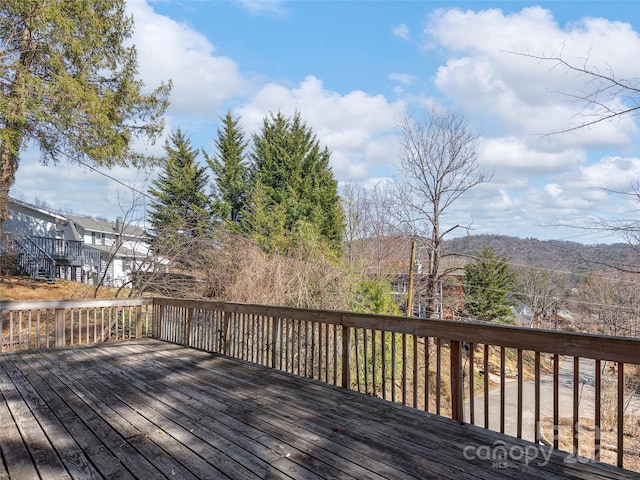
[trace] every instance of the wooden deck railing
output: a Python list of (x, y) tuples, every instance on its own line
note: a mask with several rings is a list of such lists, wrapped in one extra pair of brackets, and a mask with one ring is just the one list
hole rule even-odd
[[(28, 347), (101, 341), (109, 336), (120, 339), (150, 335), (160, 339), (218, 353), (336, 385), (537, 442), (544, 442), (576, 454), (576, 462), (588, 457), (624, 466), (629, 457), (637, 457), (639, 453), (625, 448), (625, 439), (640, 434), (640, 412), (634, 399), (640, 374), (640, 340), (482, 324), (219, 302), (154, 298), (131, 300), (60, 302), (36, 307), (30, 302), (0, 302), (4, 323), (3, 350), (25, 348), (24, 319), (33, 324), (35, 318), (65, 319), (65, 337), (55, 329), (47, 338), (49, 343), (27, 340)], [(22, 340), (16, 341), (16, 331), (23, 331)], [(77, 332), (70, 343), (70, 331)]]
[(102, 342), (109, 340), (121, 340), (129, 338), (139, 338), (151, 331), (151, 307), (153, 300), (149, 299), (78, 300), (30, 301), (0, 301), (0, 330), (2, 337), (0, 352), (30, 349), (68, 346)]

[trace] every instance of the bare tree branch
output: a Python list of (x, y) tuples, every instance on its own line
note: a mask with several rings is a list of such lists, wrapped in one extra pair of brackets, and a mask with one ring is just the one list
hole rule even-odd
[(562, 90), (558, 91), (561, 95), (597, 108), (594, 112), (589, 114), (582, 112), (577, 114), (575, 118), (581, 116), (583, 120), (572, 126), (555, 130), (546, 134), (553, 135), (567, 133), (619, 117), (631, 115), (640, 110), (640, 79), (633, 79), (629, 80), (616, 78), (615, 74), (611, 68), (603, 72), (596, 66), (589, 64), (589, 56), (586, 57), (582, 65), (577, 65), (566, 60), (561, 54), (556, 56), (537, 55), (518, 52), (510, 52), (519, 56), (532, 59), (542, 63), (552, 63), (550, 70), (561, 68), (585, 80), (587, 89), (583, 91), (575, 93)]

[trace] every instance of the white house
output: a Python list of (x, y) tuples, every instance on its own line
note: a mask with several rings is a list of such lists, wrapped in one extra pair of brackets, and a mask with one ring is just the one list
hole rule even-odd
[(127, 285), (131, 279), (132, 271), (139, 269), (145, 264), (149, 257), (149, 246), (146, 242), (144, 230), (134, 226), (124, 224), (122, 218), (118, 218), (114, 221), (80, 216), (68, 216), (84, 245), (85, 251), (92, 252), (100, 258), (100, 268), (96, 269), (94, 265), (85, 265), (84, 268), (92, 274), (97, 274), (97, 269), (101, 275), (91, 281), (99, 281), (106, 285), (117, 286)]
[(131, 278), (131, 272), (143, 266), (149, 255), (149, 246), (145, 241), (145, 235), (142, 229), (124, 224), (121, 217), (113, 221), (82, 216), (70, 215), (53, 212), (45, 207), (40, 207), (9, 198), (9, 217), (2, 225), (2, 240), (0, 250), (15, 253), (19, 264), (26, 273), (37, 278), (45, 278), (52, 282), (56, 277), (93, 284), (98, 282), (108, 286), (126, 286)]

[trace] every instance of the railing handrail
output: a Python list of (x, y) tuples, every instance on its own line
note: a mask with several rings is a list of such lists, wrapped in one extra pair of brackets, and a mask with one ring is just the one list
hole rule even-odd
[(524, 350), (531, 350), (601, 360), (640, 364), (640, 339), (605, 335), (538, 329), (523, 327), (482, 323), (405, 317), (326, 310), (215, 301), (152, 297), (135, 297), (110, 299), (79, 299), (23, 301), (0, 301), (0, 311), (94, 307), (151, 305), (167, 305), (191, 308), (218, 310), (233, 313), (242, 313), (320, 322), (354, 328), (362, 328), (423, 336), (428, 336), (459, 341), (468, 341)]
[(152, 305), (154, 300), (152, 297), (133, 297), (131, 298), (99, 299), (86, 299), (42, 300), (31, 301), (33, 300), (16, 300), (0, 301), (0, 312), (5, 311), (12, 311), (46, 309), (59, 309), (82, 308), (86, 307), (95, 308), (117, 306), (133, 306)]
[(614, 336), (552, 330), (474, 322), (419, 318), (370, 314), (330, 310), (316, 310), (292, 307), (199, 300), (189, 300), (173, 298), (154, 298), (154, 305), (170, 305), (190, 308), (213, 309), (233, 313), (241, 313), (328, 323), (354, 328), (362, 328), (423, 336), (427, 336), (466, 342), (483, 343), (509, 348), (537, 351), (600, 360), (640, 364), (640, 339)]

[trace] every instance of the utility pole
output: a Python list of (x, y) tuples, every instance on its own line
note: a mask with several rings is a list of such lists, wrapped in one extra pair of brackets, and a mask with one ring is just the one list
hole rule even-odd
[(407, 304), (406, 315), (410, 317), (413, 316), (413, 295), (414, 273), (414, 269), (416, 249), (416, 240), (412, 240), (411, 249), (409, 271), (408, 293)]

